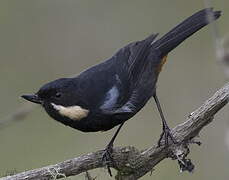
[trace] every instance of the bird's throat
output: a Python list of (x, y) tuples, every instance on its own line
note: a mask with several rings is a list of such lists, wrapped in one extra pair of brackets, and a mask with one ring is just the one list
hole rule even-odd
[(61, 105), (57, 105), (53, 103), (50, 104), (53, 106), (53, 107), (59, 114), (68, 118), (75, 121), (78, 121), (88, 116), (89, 110), (85, 109), (80, 106), (71, 106), (65, 107)]

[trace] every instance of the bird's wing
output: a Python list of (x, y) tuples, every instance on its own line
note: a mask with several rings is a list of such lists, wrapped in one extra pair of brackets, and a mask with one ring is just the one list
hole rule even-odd
[[(158, 34), (152, 34), (144, 40), (132, 43), (123, 48), (119, 51), (121, 55), (119, 56), (123, 56), (123, 54), (127, 55), (123, 57), (127, 58), (126, 59), (122, 61), (125, 61), (125, 63), (123, 62), (121, 63), (125, 64), (126, 68), (127, 71), (129, 76), (129, 80), (136, 84), (141, 77), (145, 69), (145, 66), (147, 66), (149, 62), (149, 60), (152, 60), (149, 56), (152, 50), (151, 46), (153, 41), (154, 41)], [(120, 58), (121, 60), (123, 59), (121, 58)]]
[(153, 94), (157, 77), (154, 75), (156, 71), (155, 70), (156, 66), (154, 66), (155, 60), (157, 60), (157, 56), (153, 57), (153, 55), (157, 53), (152, 53), (153, 49), (151, 47), (152, 42), (153, 42), (157, 35), (156, 33), (141, 41), (132, 43), (123, 48), (117, 52), (115, 56), (114, 55), (112, 59), (116, 61), (116, 67), (120, 68), (116, 70), (116, 75), (120, 80), (120, 84), (118, 84), (118, 79), (116, 82), (117, 91), (114, 90), (116, 89), (112, 89), (108, 92), (113, 92), (113, 96), (109, 96), (110, 98), (110, 102), (114, 102), (114, 99), (118, 100), (109, 107), (110, 108), (103, 109), (104, 113), (114, 115), (119, 115), (123, 114), (124, 115), (128, 114), (133, 115), (139, 111), (145, 104)]
[(88, 106), (90, 106), (93, 108), (100, 109), (104, 114), (111, 115), (119, 115), (134, 114), (144, 106), (148, 99), (152, 96), (154, 81), (153, 74), (155, 71), (152, 63), (154, 63), (152, 55), (152, 50), (151, 45), (157, 35), (153, 34), (144, 40), (137, 42), (132, 43), (119, 50), (115, 55), (106, 61), (95, 66), (81, 73), (78, 77), (82, 85), (81, 90), (83, 92), (88, 92), (86, 93), (81, 93), (88, 102)]

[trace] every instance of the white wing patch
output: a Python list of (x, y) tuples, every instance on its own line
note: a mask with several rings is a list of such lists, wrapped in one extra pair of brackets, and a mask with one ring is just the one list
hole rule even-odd
[(116, 103), (119, 96), (119, 92), (117, 87), (115, 86), (113, 86), (106, 94), (105, 100), (103, 105), (100, 106), (101, 109), (108, 109), (113, 108)]
[(89, 110), (85, 109), (84, 109), (80, 106), (73, 106), (65, 107), (61, 105), (57, 105), (53, 103), (51, 103), (54, 108), (55, 109), (63, 116), (70, 118), (72, 120), (81, 120), (83, 118), (87, 117), (87, 116), (89, 112)]

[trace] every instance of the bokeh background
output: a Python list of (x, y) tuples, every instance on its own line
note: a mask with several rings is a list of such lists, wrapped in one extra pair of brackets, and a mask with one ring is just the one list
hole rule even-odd
[[(77, 74), (83, 70), (112, 56), (117, 50), (130, 42), (143, 39), (151, 33), (158, 32), (162, 35), (185, 18), (204, 7), (204, 2), (200, 0), (185, 1), (181, 0), (129, 0), (125, 1), (117, 0), (64, 0), (0, 0), (0, 80), (1, 84), (0, 103), (0, 121), (20, 108), (31, 105), (19, 98), (22, 94), (35, 92), (44, 83), (58, 78)], [(6, 123), (0, 127), (0, 175), (2, 176), (8, 172), (13, 171), (19, 172), (52, 164), (104, 148), (114, 133), (115, 129), (104, 133), (83, 133), (60, 124), (51, 119), (38, 105), (25, 119)], [(226, 78), (219, 64), (216, 60), (210, 25), (193, 36), (171, 53), (159, 79), (158, 86), (158, 93), (166, 116), (171, 127), (183, 122), (186, 116), (201, 104), (226, 82)], [(229, 125), (228, 105), (215, 116), (215, 121), (201, 132), (201, 139), (203, 143), (202, 147), (192, 146), (190, 156), (197, 167), (193, 174), (179, 172), (178, 166), (175, 161), (165, 160), (158, 165), (152, 175), (147, 174), (142, 179), (147, 180), (151, 179), (158, 180), (164, 179), (177, 180), (184, 179), (189, 180), (193, 179), (202, 180), (229, 179), (229, 151), (225, 143), (225, 135)], [(161, 121), (152, 99), (143, 110), (125, 124), (114, 145), (121, 146), (131, 145), (141, 149), (147, 148), (157, 141), (161, 132)], [(229, 31), (229, 0), (216, 0), (211, 2), (215, 9), (223, 10), (223, 15), (217, 23), (221, 36), (226, 35)], [(99, 169), (91, 172), (92, 176), (102, 179), (110, 179), (105, 169)], [(84, 175), (80, 175), (68, 179), (84, 179)]]

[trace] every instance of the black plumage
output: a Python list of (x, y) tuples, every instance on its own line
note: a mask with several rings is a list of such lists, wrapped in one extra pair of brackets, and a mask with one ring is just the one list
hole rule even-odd
[[(157, 104), (163, 123), (163, 131), (167, 140), (170, 135), (168, 126), (165, 121), (156, 93), (156, 83), (162, 67), (166, 60), (168, 53), (175, 48), (187, 38), (200, 29), (208, 24), (212, 21), (220, 17), (220, 11), (214, 11), (210, 8), (199, 11), (185, 20), (166, 34), (157, 40), (157, 34), (153, 34), (141, 41), (131, 43), (124, 47), (114, 54), (111, 58), (80, 73), (77, 77), (59, 79), (44, 85), (35, 95), (24, 95), (23, 97), (28, 100), (42, 105), (50, 116), (56, 120), (66, 125), (84, 132), (106, 131), (120, 124), (121, 124), (117, 132), (108, 145), (107, 150), (111, 149), (111, 147), (117, 134), (124, 122), (134, 116), (146, 104), (149, 99), (153, 96)], [(208, 15), (213, 17), (208, 19)]]

